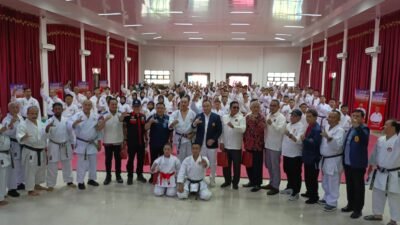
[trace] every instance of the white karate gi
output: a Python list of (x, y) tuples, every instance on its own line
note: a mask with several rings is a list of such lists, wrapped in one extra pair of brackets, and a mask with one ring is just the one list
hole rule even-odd
[[(199, 198), (203, 200), (208, 200), (211, 198), (212, 194), (208, 189), (206, 182), (204, 180), (206, 170), (209, 166), (209, 162), (207, 158), (203, 156), (199, 156), (195, 162), (193, 156), (189, 156), (183, 160), (182, 164), (179, 171), (178, 176), (177, 183), (184, 183), (184, 191), (181, 193), (178, 192), (177, 195), (179, 199), (188, 199), (190, 192), (195, 192), (199, 191)], [(207, 168), (205, 168), (200, 164), (203, 158), (207, 163)], [(193, 181), (203, 180), (198, 183), (190, 183), (189, 179)]]
[(73, 96), (73, 104), (77, 106), (80, 109), (82, 107), (82, 103), (86, 100), (87, 100), (87, 97), (84, 95), (80, 93), (76, 94), (77, 93), (73, 92), (68, 88), (64, 88), (64, 90), (65, 94), (69, 94), (69, 95)]
[[(0, 201), (3, 201), (5, 196), (7, 195), (7, 180), (8, 178), (11, 165), (10, 148), (10, 140), (8, 136), (3, 134), (5, 133), (3, 132), (4, 133), (0, 133)], [(4, 125), (0, 124), (0, 129), (2, 129)]]
[(57, 102), (63, 104), (65, 103), (57, 96), (51, 97), (45, 93), (46, 92), (42, 89), (40, 89), (40, 94), (42, 98), (45, 102), (46, 103), (47, 115), (44, 116), (52, 116), (54, 115), (53, 110), (53, 104)]
[(389, 139), (386, 139), (386, 135), (379, 138), (376, 144), (370, 160), (370, 164), (377, 166), (381, 169), (390, 169), (399, 168), (399, 170), (389, 172), (387, 171), (380, 171), (377, 169), (373, 186), (372, 203), (373, 215), (383, 215), (386, 202), (386, 199), (388, 199), (390, 211), (391, 219), (395, 221), (400, 221), (400, 136), (395, 135)]
[(157, 171), (166, 174), (170, 174), (174, 173), (175, 174), (171, 176), (169, 180), (165, 179), (161, 179), (161, 175), (153, 179), (157, 179), (157, 183), (155, 185), (154, 190), (154, 194), (157, 196), (161, 196), (166, 195), (170, 197), (172, 197), (176, 196), (176, 178), (177, 174), (179, 171), (181, 164), (179, 160), (176, 156), (171, 155), (170, 157), (161, 156), (154, 161), (154, 164), (157, 164)]
[(340, 125), (345, 131), (345, 132), (349, 131), (352, 126), (351, 117), (348, 115), (344, 115), (342, 112), (341, 115)]
[(181, 162), (187, 157), (191, 155), (191, 142), (192, 141), (187, 138), (181, 136), (188, 134), (192, 132), (192, 126), (191, 126), (195, 119), (196, 115), (193, 111), (189, 109), (188, 111), (185, 119), (183, 119), (180, 110), (174, 112), (169, 118), (169, 126), (171, 125), (174, 120), (178, 120), (180, 122), (174, 126), (176, 127), (173, 127), (174, 131), (174, 139), (173, 141), (176, 146), (178, 157)]
[(66, 104), (65, 103), (63, 107), (64, 109), (64, 110), (62, 114), (62, 116), (69, 119), (70, 118), (74, 115), (80, 111), (77, 105), (73, 104), (69, 105), (69, 106)]
[(327, 121), (327, 117), (328, 115), (332, 110), (332, 108), (327, 104), (323, 104), (321, 103), (316, 106), (316, 111), (318, 112), (318, 116), (317, 121), (320, 126), (324, 127), (329, 126)]
[[(28, 119), (24, 120), (17, 126), (16, 138), (20, 144), (25, 145), (22, 149), (22, 164), (24, 165), (25, 187), (26, 191), (34, 191), (34, 186), (45, 182), (46, 162), (46, 154), (44, 150), (46, 146), (47, 140), (47, 135), (45, 131), (46, 124), (38, 120), (36, 125)], [(37, 149), (42, 149), (42, 151), (38, 152), (27, 148), (27, 146)], [(23, 140), (22, 139), (26, 134), (30, 135)]]
[(49, 140), (47, 148), (47, 156), (48, 160), (47, 171), (47, 187), (54, 187), (56, 184), (58, 172), (58, 162), (61, 162), (62, 166), (63, 179), (65, 183), (69, 183), (73, 181), (71, 161), (73, 156), (72, 151), (71, 143), (75, 143), (74, 136), (72, 135), (72, 131), (67, 125), (67, 118), (63, 117), (59, 120), (53, 116), (48, 122), (48, 124), (53, 123), (53, 127), (50, 127), (48, 134)]
[[(324, 128), (328, 136), (332, 138), (332, 139), (329, 143), (326, 138), (322, 138), (320, 149), (321, 154), (322, 158), (320, 162), (320, 168), (323, 174), (322, 181), (322, 186), (324, 190), (324, 195), (323, 199), (331, 206), (337, 207), (337, 201), (339, 197), (339, 190), (341, 174), (343, 170), (342, 156), (343, 150), (344, 137), (345, 133), (343, 129), (339, 126), (341, 125), (337, 125), (330, 130), (329, 131), (330, 125)], [(336, 156), (331, 158), (323, 158), (325, 157), (329, 157), (331, 156)]]
[(41, 109), (39, 103), (35, 98), (31, 97), (28, 99), (24, 97), (22, 98), (17, 98), (14, 96), (11, 97), (11, 102), (15, 102), (19, 103), (20, 107), (20, 115), (25, 118), (27, 117), (27, 109), (32, 106), (36, 106), (38, 109), (39, 110), (38, 115), (38, 119), (41, 120)]

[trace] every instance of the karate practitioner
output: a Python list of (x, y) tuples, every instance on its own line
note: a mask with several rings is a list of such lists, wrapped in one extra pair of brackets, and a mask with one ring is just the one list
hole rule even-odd
[(38, 116), (39, 120), (41, 119), (40, 106), (38, 100), (33, 97), (32, 96), (32, 92), (30, 88), (24, 88), (24, 97), (20, 98), (17, 98), (15, 94), (16, 94), (16, 90), (15, 89), (11, 98), (11, 102), (15, 102), (19, 103), (21, 108), (20, 113), (20, 114), (24, 119), (27, 118), (27, 109), (32, 106), (36, 106), (38, 110)]
[(54, 115), (52, 107), (53, 107), (53, 104), (57, 102), (60, 103), (64, 104), (62, 100), (59, 98), (58, 98), (57, 94), (54, 89), (49, 89), (49, 93), (48, 96), (45, 92), (44, 87), (44, 83), (41, 83), (40, 95), (45, 102), (47, 107), (47, 118), (51, 118)]
[(165, 144), (163, 149), (164, 155), (157, 158), (152, 165), (151, 171), (154, 175), (153, 179), (156, 179), (154, 190), (154, 194), (157, 196), (161, 196), (165, 195), (169, 197), (175, 197), (177, 192), (176, 189), (176, 176), (179, 171), (181, 164), (177, 157), (172, 154), (172, 146), (169, 144)]
[(212, 194), (208, 189), (206, 182), (204, 180), (206, 170), (209, 166), (208, 158), (200, 155), (201, 148), (199, 144), (192, 144), (192, 155), (184, 159), (181, 166), (179, 171), (177, 180), (178, 186), (177, 191), (178, 191), (177, 195), (179, 199), (187, 199), (191, 193), (196, 193), (201, 200), (208, 200), (211, 198)]
[[(11, 164), (12, 164), (10, 154), (10, 140), (9, 136), (5, 135), (4, 132), (8, 129), (7, 126), (2, 126), (4, 125), (0, 124), (0, 207), (9, 204), (7, 203), (9, 202), (5, 201), (5, 197), (7, 194), (6, 190), (7, 188), (7, 178), (9, 175)], [(0, 119), (2, 116), (1, 110), (0, 109)]]

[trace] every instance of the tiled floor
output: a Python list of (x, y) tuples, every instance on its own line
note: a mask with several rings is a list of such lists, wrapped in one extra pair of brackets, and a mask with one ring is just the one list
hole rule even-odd
[[(320, 205), (306, 205), (303, 198), (293, 202), (289, 202), (286, 196), (279, 195), (273, 196), (266, 196), (265, 191), (260, 191), (252, 194), (248, 189), (241, 188), (237, 191), (216, 187), (212, 189), (213, 197), (209, 202), (198, 201), (193, 199), (182, 201), (172, 198), (160, 198), (152, 196), (152, 186), (148, 184), (140, 184), (135, 181), (132, 186), (118, 184), (114, 182), (108, 186), (101, 185), (97, 188), (89, 187), (84, 191), (80, 191), (59, 185), (54, 192), (50, 193), (42, 192), (40, 197), (28, 197), (25, 192), (19, 199), (7, 199), (11, 204), (0, 208), (0, 225), (132, 225), (159, 225), (179, 225), (183, 224), (198, 225), (225, 225), (280, 224), (291, 225), (296, 224), (317, 225), (362, 224), (386, 224), (389, 219), (388, 213), (385, 214), (384, 222), (368, 222), (361, 219), (355, 220), (349, 219), (349, 214), (344, 214), (339, 211), (328, 213), (323, 211)], [(364, 209), (364, 215), (371, 213), (371, 193), (368, 189), (366, 196), (366, 205)], [(341, 194), (339, 207), (343, 207), (346, 203), (345, 186), (341, 184)], [(102, 184), (105, 174), (100, 172), (98, 181)], [(217, 184), (222, 184), (222, 178), (217, 178)], [(248, 181), (242, 178), (241, 183), (245, 183)], [(285, 186), (286, 182), (282, 182), (281, 189)], [(306, 189), (303, 184), (302, 192)], [(59, 175), (59, 184), (62, 182)]]

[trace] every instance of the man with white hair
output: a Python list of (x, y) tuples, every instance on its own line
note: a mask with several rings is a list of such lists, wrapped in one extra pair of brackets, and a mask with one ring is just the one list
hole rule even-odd
[[(11, 167), (12, 163), (10, 155), (10, 140), (8, 136), (3, 133), (8, 129), (7, 126), (2, 126), (4, 125), (0, 124), (0, 207), (4, 205), (7, 205), (9, 203), (5, 200), (7, 185), (7, 177), (9, 174), (9, 168)], [(0, 109), (0, 117), (2, 117), (2, 114)]]

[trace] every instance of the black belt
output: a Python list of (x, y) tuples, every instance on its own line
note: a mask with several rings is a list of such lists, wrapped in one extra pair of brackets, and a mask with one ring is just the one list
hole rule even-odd
[(198, 190), (196, 192), (196, 199), (197, 201), (200, 191), (200, 182), (204, 180), (203, 179), (199, 180), (195, 180), (187, 179), (189, 182), (188, 188), (189, 190), (189, 195), (191, 192), (191, 184), (198, 184)]
[(188, 135), (191, 133), (187, 134), (182, 134), (177, 132), (175, 133), (181, 137), (178, 139), (178, 149), (180, 149), (182, 138), (184, 137), (188, 139)]
[[(76, 136), (77, 140), (90, 144), (94, 144), (94, 140), (90, 141), (83, 139), (82, 139), (78, 137), (77, 138)], [(87, 160), (87, 151), (85, 147), (84, 161), (85, 160)]]
[[(59, 149), (60, 151), (62, 147), (66, 147), (66, 143), (68, 142), (59, 143), (54, 141), (50, 139), (49, 138), (50, 142), (51, 142), (57, 145), (59, 145)], [(66, 148), (66, 156), (68, 159), (68, 152)]]
[[(382, 173), (387, 173), (395, 171), (399, 171), (400, 169), (400, 167), (393, 168), (389, 169), (377, 166), (378, 167), (374, 170), (370, 186), (370, 190), (372, 190), (374, 183), (377, 171), (381, 172)], [(386, 197), (389, 190), (389, 186), (390, 178), (389, 173), (387, 177), (385, 189), (386, 195)]]
[(40, 166), (41, 166), (41, 155), (40, 153), (44, 150), (42, 149), (34, 148), (30, 146), (24, 145), (23, 144), (23, 148), (26, 148), (32, 151), (35, 151), (37, 154), (38, 161), (37, 165)]
[(12, 138), (10, 138), (10, 141), (17, 143), (20, 143), (16, 140), (18, 139)]
[(377, 170), (382, 173), (387, 173), (400, 170), (400, 167), (393, 168), (389, 169), (377, 166)]
[(338, 154), (329, 156), (322, 156), (321, 166), (321, 170), (324, 164), (325, 159), (334, 158), (338, 157), (343, 156), (343, 153)]

